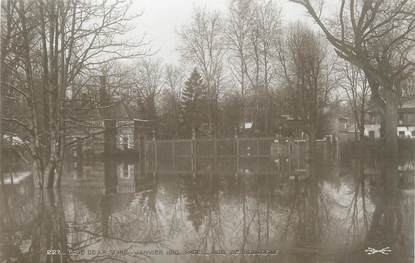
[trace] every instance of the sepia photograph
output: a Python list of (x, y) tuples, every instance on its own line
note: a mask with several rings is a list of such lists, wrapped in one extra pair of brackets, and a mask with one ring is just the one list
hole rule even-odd
[(88, 262), (221, 263), (415, 263), (415, 0), (1, 0), (0, 62), (0, 263), (55, 263)]

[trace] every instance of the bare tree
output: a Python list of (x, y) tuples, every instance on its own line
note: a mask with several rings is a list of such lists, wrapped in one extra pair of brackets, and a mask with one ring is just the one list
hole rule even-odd
[(344, 80), (339, 84), (345, 93), (352, 112), (355, 124), (356, 129), (359, 133), (359, 136), (356, 134), (355, 138), (362, 140), (364, 136), (365, 124), (365, 116), (367, 112), (368, 100), (369, 100), (370, 90), (369, 85), (365, 77), (363, 72), (357, 67), (352, 65), (347, 62), (344, 62), (341, 69), (342, 76)]
[(164, 69), (164, 79), (166, 87), (164, 91), (164, 97), (162, 103), (162, 108), (164, 119), (162, 125), (166, 127), (166, 131), (170, 132), (172, 136), (177, 136), (179, 127), (180, 99), (182, 86), (184, 81), (184, 77), (182, 72), (177, 66), (173, 65), (167, 65)]
[(223, 31), (223, 22), (218, 12), (208, 12), (207, 10), (199, 9), (195, 9), (191, 24), (184, 27), (182, 29), (179, 33), (182, 43), (180, 50), (184, 59), (195, 64), (199, 69), (205, 81), (208, 90), (209, 104), (209, 109), (208, 122), (210, 135), (216, 130), (216, 121), (217, 105), (220, 89), (220, 85), (223, 75), (223, 65), (222, 61), (225, 53)]
[(157, 60), (145, 59), (137, 62), (134, 67), (133, 74), (133, 81), (134, 85), (133, 89), (136, 95), (136, 102), (144, 118), (151, 120), (157, 119), (157, 111), (156, 102), (158, 97), (161, 93), (165, 84), (163, 73), (163, 68), (161, 62)]
[[(266, 134), (268, 134), (270, 129), (270, 124), (271, 94), (271, 86), (276, 77), (275, 67), (277, 55), (276, 51), (279, 44), (281, 23), (280, 20), (280, 10), (276, 4), (272, 1), (268, 0), (259, 3), (256, 7), (256, 16), (254, 29), (252, 37), (253, 41), (252, 43), (255, 51), (255, 57), (258, 57), (257, 52), (259, 52), (260, 64), (261, 69), (260, 71), (262, 76), (261, 78), (260, 86), (257, 86), (257, 103), (263, 104), (264, 124), (263, 128)], [(258, 40), (258, 44), (254, 42)], [(264, 98), (261, 100), (258, 98)]]
[[(0, 75), (1, 73), (0, 79), (1, 83), (0, 94), (0, 116), (5, 113), (9, 105), (8, 100), (9, 96), (9, 90), (7, 87), (9, 84), (10, 75), (12, 70), (16, 70), (16, 60), (15, 58), (8, 60), (7, 59), (16, 47), (14, 46), (12, 41), (13, 37), (13, 32), (16, 27), (16, 23), (14, 23), (15, 9), (11, 7), (13, 4), (12, 0), (8, 0), (1, 3), (1, 40)], [(0, 118), (0, 162), (2, 159), (2, 152), (3, 134), (5, 127)], [(3, 182), (3, 174), (0, 166), (1, 182)]]
[(286, 63), (286, 75), (288, 86), (292, 89), (291, 94), (294, 98), (296, 106), (291, 114), (303, 121), (304, 130), (309, 136), (310, 147), (315, 140), (322, 124), (323, 112), (328, 103), (330, 94), (332, 87), (329, 77), (333, 67), (328, 63), (329, 61), (322, 41), (311, 29), (300, 23), (298, 23), (291, 26), (287, 39), (287, 52), (286, 56), (287, 60), (282, 63)]
[[(7, 12), (15, 27), (10, 41), (15, 48), (7, 54), (5, 65), (17, 64), (10, 77), (13, 81), (13, 85), (8, 85), (18, 96), (24, 111), (20, 116), (2, 116), (3, 120), (13, 123), (24, 129), (30, 142), (29, 147), (33, 160), (33, 170), (37, 176), (40, 188), (45, 185), (45, 175), (47, 179), (47, 187), (51, 188), (59, 184), (65, 143), (65, 100), (68, 88), (72, 85), (77, 77), (87, 70), (116, 59), (129, 57), (140, 56), (147, 52), (143, 50), (144, 44), (142, 39), (133, 42), (120, 37), (131, 29), (127, 24), (135, 17), (128, 14), (129, 2), (122, 0), (106, 0), (95, 2), (81, 0), (65, 1), (61, 0), (49, 1), (38, 0), (26, 1), (10, 1)], [(56, 181), (55, 174), (59, 176)]]
[[(271, 89), (276, 79), (276, 74), (277, 47), (280, 41), (281, 31), (280, 10), (273, 0), (263, 1), (239, 0), (231, 3), (230, 10), (230, 15), (225, 32), (230, 52), (231, 64), (233, 73), (240, 84), (242, 97), (245, 100), (248, 91), (247, 85), (254, 94), (254, 104), (253, 117), (255, 124), (257, 130), (261, 130), (267, 134), (270, 132), (271, 96)], [(247, 118), (246, 108), (244, 105), (244, 118)]]
[(253, 0), (235, 0), (231, 2), (229, 9), (229, 17), (226, 24), (225, 33), (230, 58), (229, 61), (232, 74), (239, 84), (240, 88), (240, 92), (242, 99), (242, 116), (243, 120), (246, 120), (246, 96), (248, 83), (247, 74), (248, 53), (249, 38), (248, 36), (252, 23), (251, 19), (253, 15)]
[[(344, 0), (338, 1), (338, 15), (335, 23), (331, 23), (321, 17), (321, 13), (310, 0), (290, 0), (303, 6), (322, 30), (338, 55), (361, 69), (365, 74), (371, 90), (372, 98), (377, 104), (382, 118), (385, 144), (384, 150), (385, 158), (392, 162), (396, 162), (398, 154), (398, 148), (396, 130), (398, 119), (398, 110), (401, 93), (401, 82), (405, 79), (414, 71), (415, 17), (415, 2), (408, 0), (367, 1), (355, 0)], [(395, 178), (393, 184), (397, 184)]]

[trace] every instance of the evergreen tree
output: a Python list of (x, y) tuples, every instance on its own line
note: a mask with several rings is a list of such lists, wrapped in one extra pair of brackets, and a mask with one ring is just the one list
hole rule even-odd
[(188, 136), (192, 135), (192, 130), (193, 128), (197, 133), (202, 123), (206, 122), (207, 104), (207, 97), (206, 88), (204, 84), (203, 80), (201, 76), (195, 68), (186, 82), (183, 90), (181, 96), (181, 130), (183, 135)]

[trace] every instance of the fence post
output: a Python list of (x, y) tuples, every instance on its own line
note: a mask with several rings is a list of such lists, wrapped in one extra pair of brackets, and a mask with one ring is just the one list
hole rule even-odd
[(192, 160), (191, 163), (193, 176), (195, 176), (196, 170), (196, 156), (195, 158), (196, 152), (196, 147), (195, 143), (196, 137), (196, 133), (194, 128), (192, 128), (192, 132), (191, 147), (191, 156)]
[(214, 147), (213, 152), (214, 150), (213, 155), (214, 153), (213, 160), (213, 170), (216, 171), (217, 167), (216, 168), (217, 164), (217, 153), (218, 155), (217, 146), (217, 141), (216, 134), (215, 132), (214, 141)]
[(280, 177), (281, 173), (281, 163), (282, 165), (281, 160), (282, 162), (280, 155), (280, 151), (279, 147), (280, 149), (279, 139), (277, 138), (274, 142), (276, 145), (276, 155), (275, 155), (278, 174)]
[(259, 162), (260, 158), (259, 153), (259, 139), (257, 136), (256, 151), (256, 172), (259, 173), (259, 166), (260, 168)]
[(140, 122), (138, 120), (134, 120), (134, 128), (133, 133), (134, 145), (134, 149), (138, 154), (139, 152), (140, 146), (139, 142), (140, 128)]
[(143, 132), (143, 128), (142, 125), (139, 120), (134, 120), (134, 147), (136, 152), (138, 152), (139, 156), (139, 161), (140, 171), (143, 176), (145, 169), (145, 140)]
[(143, 173), (145, 172), (146, 162), (146, 155), (145, 146), (146, 140), (144, 134), (141, 133), (140, 136), (139, 140), (140, 146), (140, 160), (141, 166), (140, 164), (140, 169), (142, 172)]
[(175, 144), (174, 140), (171, 141), (172, 145), (172, 155), (173, 167), (173, 171), (177, 170), (176, 169), (176, 158), (175, 154), (176, 156), (175, 149)]
[(157, 144), (155, 136), (155, 130), (153, 130), (152, 133), (153, 146), (154, 152), (154, 170), (157, 171), (158, 167), (158, 159)]
[(328, 140), (326, 136), (324, 139), (326, 140), (322, 142), (323, 144), (323, 158), (326, 162), (328, 158), (327, 159), (328, 153), (327, 155), (328, 149), (328, 143), (327, 145)]
[(77, 143), (76, 152), (76, 158), (77, 156), (76, 163), (77, 167), (76, 171), (77, 171), (78, 178), (83, 176), (83, 151), (82, 140), (78, 139)]
[(288, 141), (288, 175), (291, 176), (292, 172), (292, 142), (290, 138)]
[(237, 128), (235, 128), (235, 132), (234, 136), (235, 142), (235, 147), (236, 163), (236, 172), (238, 175), (239, 171), (239, 141), (238, 132)]
[(340, 150), (339, 137), (337, 136), (334, 137), (335, 141), (335, 156), (336, 160), (339, 160), (340, 156)]
[(331, 137), (326, 137), (327, 141), (328, 153), (328, 159), (331, 160), (333, 155), (332, 144), (332, 137), (330, 136)]
[[(11, 149), (11, 165), (8, 167), (10, 167), (9, 174), (11, 182), (11, 185), (15, 184), (14, 183), (13, 173), (15, 172), (16, 167), (16, 157), (17, 151), (13, 151), (13, 148), (12, 148)], [(10, 138), (10, 142), (11, 148), (12, 146), (13, 147), (13, 137), (12, 135)]]

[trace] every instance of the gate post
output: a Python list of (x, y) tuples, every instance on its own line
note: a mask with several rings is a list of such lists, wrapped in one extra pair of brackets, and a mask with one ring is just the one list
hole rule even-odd
[(143, 176), (145, 169), (145, 142), (144, 131), (142, 123), (138, 120), (134, 120), (134, 148), (136, 152), (138, 152), (139, 157), (139, 161), (140, 171)]
[(113, 158), (115, 153), (116, 143), (116, 121), (111, 119), (105, 119), (104, 122), (104, 165), (105, 189), (106, 193), (115, 193), (117, 185), (117, 177), (115, 164)]
[(105, 157), (110, 157), (114, 154), (115, 150), (116, 142), (116, 121), (111, 119), (108, 119), (104, 120), (104, 153)]

